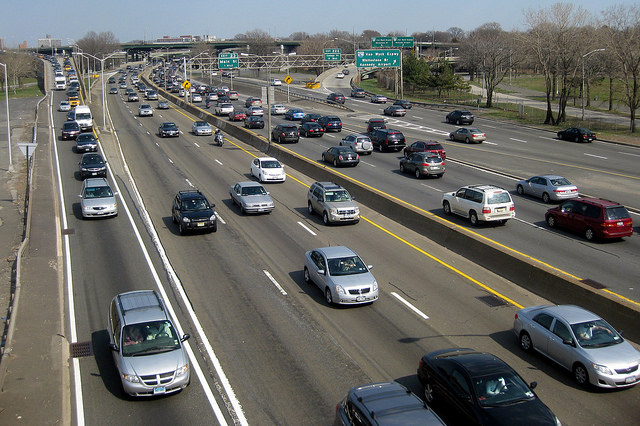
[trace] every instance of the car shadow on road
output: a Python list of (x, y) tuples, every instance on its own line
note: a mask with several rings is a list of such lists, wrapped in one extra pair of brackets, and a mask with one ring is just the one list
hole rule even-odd
[(109, 336), (107, 330), (103, 329), (92, 333), (91, 342), (95, 361), (98, 368), (98, 373), (92, 373), (93, 376), (98, 375), (101, 377), (105, 387), (109, 392), (118, 398), (124, 400), (129, 399), (122, 389), (121, 383), (117, 369), (114, 363), (109, 344)]

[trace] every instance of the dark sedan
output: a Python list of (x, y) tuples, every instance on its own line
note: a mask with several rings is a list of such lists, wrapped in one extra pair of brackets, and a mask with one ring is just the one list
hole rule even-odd
[(171, 122), (163, 122), (159, 127), (158, 133), (160, 137), (179, 137), (179, 131), (178, 127), (175, 123)]
[(345, 146), (337, 146), (327, 149), (322, 155), (322, 161), (332, 163), (334, 167), (343, 166), (350, 166), (355, 167), (359, 162), (359, 155), (352, 150), (351, 147)]
[(272, 129), (271, 136), (271, 141), (276, 141), (280, 143), (287, 142), (292, 142), (297, 143), (299, 140), (299, 132), (297, 126), (290, 124), (278, 124)]
[(324, 133), (324, 128), (316, 122), (308, 122), (302, 123), (299, 127), (299, 132), (301, 136), (308, 137), (322, 137)]
[(309, 114), (305, 114), (301, 121), (302, 123), (311, 122), (316, 122), (323, 116), (320, 114), (315, 113), (311, 113)]
[[(536, 381), (528, 385), (510, 366), (496, 356), (466, 348), (455, 348), (435, 351), (422, 357), (417, 371), (418, 377), (424, 388), (425, 398), (428, 404), (445, 404), (449, 406), (457, 424), (515, 425), (520, 424), (551, 425), (556, 426), (560, 423), (556, 416), (537, 396), (533, 390), (537, 386)], [(452, 423), (445, 418), (446, 423)]]
[(591, 142), (596, 139), (596, 134), (585, 128), (577, 128), (573, 127), (575, 128), (570, 128), (557, 132), (557, 136), (559, 139), (578, 142)]
[(399, 99), (394, 102), (393, 105), (398, 105), (404, 108), (405, 109), (410, 109), (412, 108), (412, 104), (411, 102), (407, 100)]
[(87, 133), (80, 133), (76, 138), (76, 152), (80, 153), (83, 152), (96, 152), (98, 147), (98, 141), (93, 133)]
[(264, 128), (265, 124), (264, 119), (260, 116), (249, 116), (245, 119), (244, 123), (244, 127), (253, 129), (257, 128), (261, 129)]
[(460, 125), (465, 124), (471, 125), (474, 121), (474, 117), (472, 113), (468, 111), (460, 110), (455, 110), (446, 115), (445, 119), (447, 123), (452, 123)]
[(98, 153), (84, 153), (79, 164), (79, 173), (82, 180), (89, 177), (107, 177), (107, 170), (106, 163), (102, 156)]
[(67, 121), (63, 123), (61, 133), (61, 137), (63, 140), (74, 139), (80, 134), (80, 127), (76, 121)]
[(417, 141), (408, 146), (404, 150), (404, 155), (406, 159), (409, 156), (414, 153), (420, 153), (425, 152), (440, 156), (444, 159), (446, 159), (446, 153), (443, 147), (440, 143), (436, 141), (431, 140), (429, 141)]
[(327, 101), (331, 103), (344, 104), (345, 102), (345, 96), (339, 93), (332, 93), (328, 95), (327, 100)]

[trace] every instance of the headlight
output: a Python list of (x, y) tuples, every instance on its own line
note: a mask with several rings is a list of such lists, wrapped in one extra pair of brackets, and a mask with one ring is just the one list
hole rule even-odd
[(183, 222), (188, 223), (191, 221), (188, 217), (183, 217), (182, 220)]
[(373, 291), (377, 291), (378, 289), (378, 285), (376, 280), (374, 280), (373, 284), (372, 288), (373, 286)]
[(356, 214), (359, 214), (360, 210), (359, 211), (359, 207), (355, 207), (354, 211), (355, 211)]
[(342, 286), (336, 284), (335, 289), (338, 294), (346, 294), (346, 292)]
[(215, 221), (216, 219), (216, 215), (214, 214), (208, 219), (211, 221)]
[(122, 374), (123, 379), (131, 383), (140, 383), (140, 380), (138, 376), (136, 375), (123, 374), (125, 373)]
[(188, 374), (187, 373), (189, 369), (189, 365), (187, 364), (185, 364), (177, 369), (176, 372), (176, 377), (182, 376), (186, 374)]
[(82, 167), (81, 170), (82, 171), (86, 171), (89, 170), (85, 167)]
[(611, 370), (607, 367), (603, 365), (599, 365), (597, 364), (591, 363), (592, 368), (593, 368), (597, 371), (603, 374), (610, 375), (612, 375), (613, 374)]

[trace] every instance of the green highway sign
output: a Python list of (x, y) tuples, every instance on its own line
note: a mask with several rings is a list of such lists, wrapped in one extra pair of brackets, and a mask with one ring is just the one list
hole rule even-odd
[(400, 50), (394, 49), (385, 49), (379, 50), (373, 49), (371, 50), (358, 50), (356, 53), (356, 65), (358, 68), (371, 67), (400, 67), (401, 63), (401, 54)]
[(389, 37), (372, 37), (371, 42), (371, 44), (372, 48), (379, 47), (392, 47), (393, 43), (393, 37), (387, 36)]
[(414, 37), (408, 36), (406, 37), (394, 37), (393, 40), (393, 47), (397, 47), (412, 48), (414, 47)]
[(323, 52), (324, 52), (324, 60), (327, 61), (341, 61), (341, 49), (337, 48), (325, 48)]
[(239, 68), (239, 61), (237, 53), (220, 53), (218, 57), (218, 69), (228, 69)]

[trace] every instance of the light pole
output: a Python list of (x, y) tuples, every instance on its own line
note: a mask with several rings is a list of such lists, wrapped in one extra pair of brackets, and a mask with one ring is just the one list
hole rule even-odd
[(584, 121), (585, 113), (585, 104), (584, 100), (585, 94), (585, 58), (590, 55), (596, 52), (599, 52), (607, 50), (603, 48), (599, 48), (601, 49), (596, 49), (589, 52), (583, 55), (582, 56), (582, 94), (581, 98), (582, 114), (582, 121)]
[(9, 166), (8, 170), (13, 171), (12, 161), (11, 144), (10, 118), (9, 113), (9, 99), (8, 92), (7, 65), (1, 62), (0, 65), (4, 67), (4, 75), (5, 97), (6, 104), (7, 126), (7, 130), (8, 152)]

